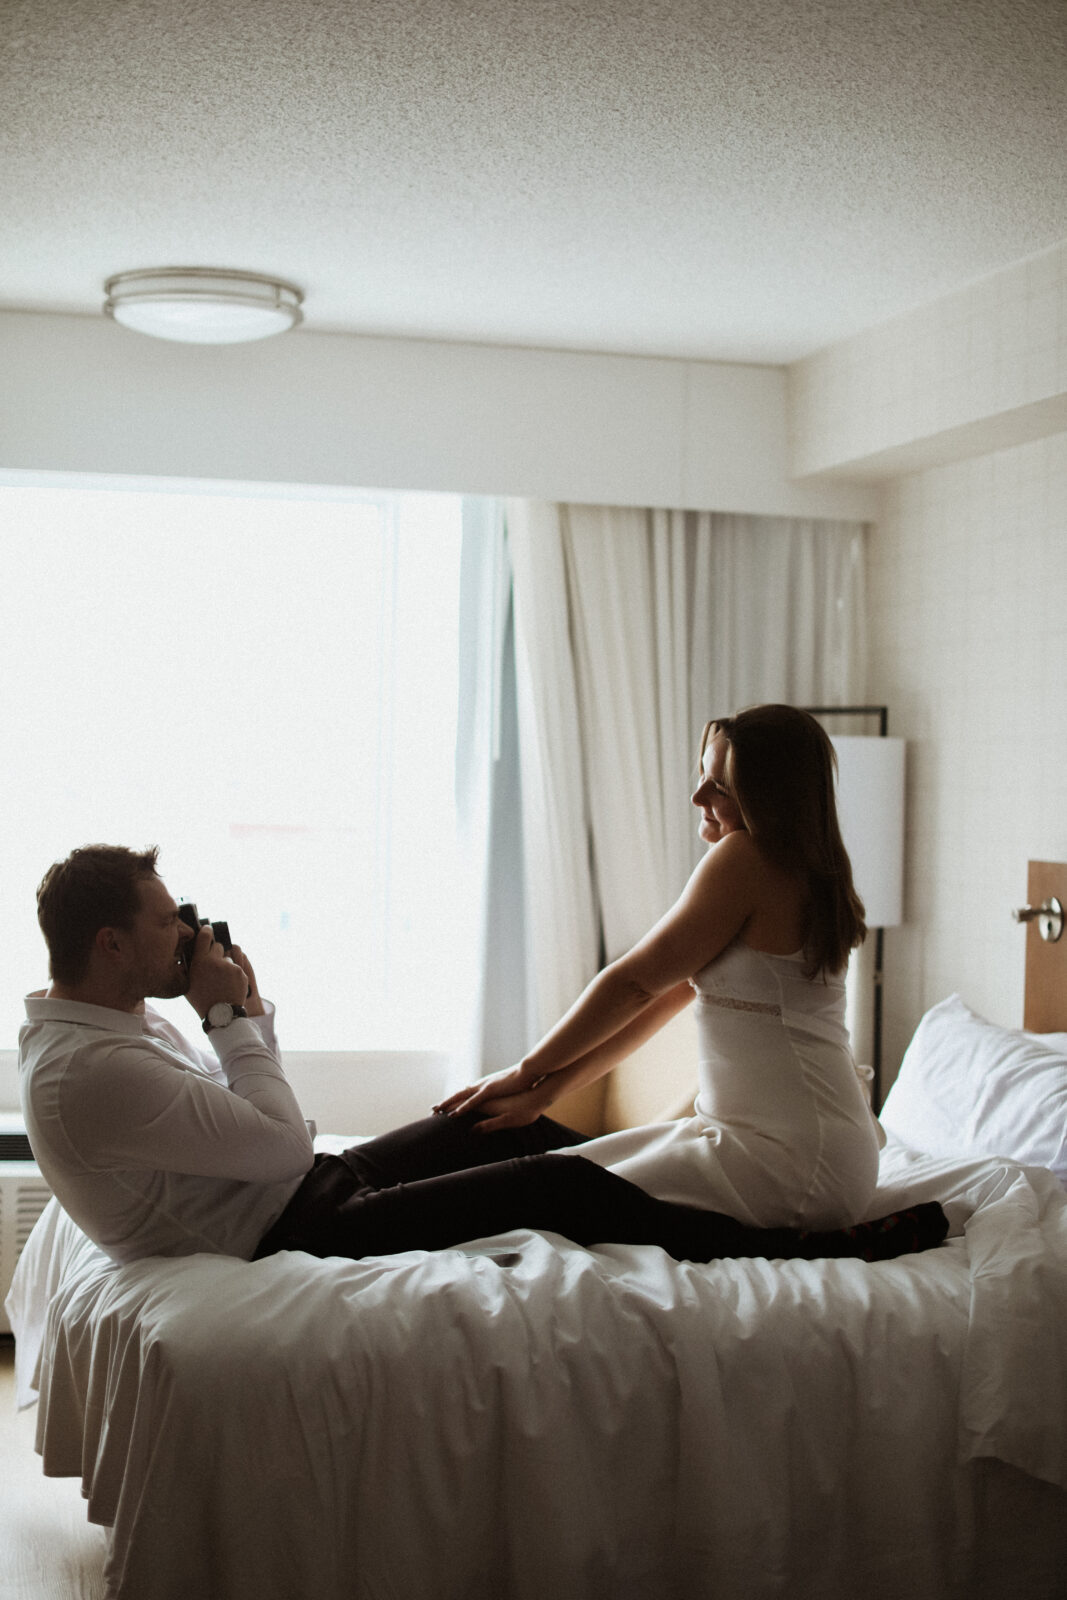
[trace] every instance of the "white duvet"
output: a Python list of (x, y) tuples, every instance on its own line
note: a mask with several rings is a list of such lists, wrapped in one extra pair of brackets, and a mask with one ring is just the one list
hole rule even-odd
[(978, 1459), (992, 1457), (1027, 1475), (1037, 1502), (1062, 1512), (1067, 1476), (1067, 1199), (1052, 1174), (999, 1161), (932, 1161), (890, 1144), (873, 1216), (909, 1200), (942, 1199), (956, 1235), (938, 1249), (887, 1263), (727, 1261), (705, 1266), (675, 1263), (654, 1247), (579, 1248), (556, 1236), (514, 1232), (484, 1254), (468, 1248), (353, 1262), (284, 1254), (253, 1264), (206, 1256), (112, 1266), (51, 1203), (24, 1252), (9, 1301), (23, 1401), (40, 1389), (38, 1444), (46, 1473), (81, 1477), (91, 1519), (113, 1527), (107, 1591), (118, 1600), (454, 1600), (712, 1597), (925, 1597), (974, 1594)]

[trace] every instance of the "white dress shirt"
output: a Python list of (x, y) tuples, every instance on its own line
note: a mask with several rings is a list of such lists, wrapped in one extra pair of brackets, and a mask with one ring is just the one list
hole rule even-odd
[(22, 1107), (35, 1160), (63, 1208), (92, 1240), (117, 1261), (205, 1252), (250, 1257), (314, 1161), (311, 1140), (300, 1109), (282, 1070), (274, 1037), (272, 1006), (264, 1018), (236, 1020), (207, 1036), (218, 1057), (200, 1051), (150, 1006), (143, 1015), (33, 994), (26, 999), (27, 1020), (20, 1033), (19, 1076)]

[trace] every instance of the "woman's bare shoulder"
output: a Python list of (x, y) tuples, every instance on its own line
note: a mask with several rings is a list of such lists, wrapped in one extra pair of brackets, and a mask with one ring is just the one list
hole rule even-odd
[(727, 835), (709, 847), (692, 874), (685, 898), (697, 901), (720, 900), (725, 896), (744, 905), (746, 916), (765, 891), (768, 862), (747, 832), (739, 831)]
[(741, 829), (727, 834), (715, 845), (711, 847), (714, 852), (723, 852), (725, 857), (745, 861), (761, 862), (765, 859), (762, 850), (750, 833), (746, 830)]
[(740, 830), (727, 834), (709, 848), (701, 863), (702, 867), (720, 872), (728, 872), (740, 875), (757, 874), (765, 870), (769, 864), (760, 847), (747, 831)]
[(697, 895), (728, 893), (747, 903), (749, 914), (765, 907), (778, 908), (783, 902), (799, 904), (807, 898), (801, 877), (771, 860), (748, 831), (739, 831), (728, 834), (710, 847), (692, 877), (691, 884)]

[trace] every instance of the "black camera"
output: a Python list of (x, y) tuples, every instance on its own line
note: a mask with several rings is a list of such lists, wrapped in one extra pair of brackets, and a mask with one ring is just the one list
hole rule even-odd
[[(221, 921), (208, 923), (208, 919), (200, 918), (196, 905), (192, 903), (184, 903), (178, 906), (178, 916), (192, 931), (195, 937), (202, 927), (210, 925), (215, 941), (220, 944), (227, 956), (233, 946), (227, 922)], [(188, 967), (192, 956), (193, 942), (188, 942), (183, 947), (184, 964)]]

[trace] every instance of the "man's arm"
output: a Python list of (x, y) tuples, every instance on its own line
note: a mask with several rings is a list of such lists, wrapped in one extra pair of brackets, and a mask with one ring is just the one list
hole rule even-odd
[(180, 1062), (175, 1049), (146, 1038), (124, 1040), (93, 1062), (91, 1071), (79, 1070), (76, 1061), (63, 1078), (60, 1107), (64, 1129), (74, 1152), (91, 1168), (172, 1171), (192, 1175), (268, 1183), (301, 1176), (313, 1162), (313, 1146), (299, 1106), (275, 1055), (265, 1046), (254, 1021), (238, 1019), (222, 1031), (216, 1047), (227, 1086)]
[(250, 1001), (258, 1019), (238, 1017), (206, 1036), (218, 1059), (218, 1073), (205, 1074), (197, 1052), (182, 1039), (164, 1039), (166, 1025), (149, 1019), (146, 1035), (117, 1043), (88, 1070), (67, 1071), (62, 1082), (62, 1117), (71, 1146), (89, 1167), (164, 1171), (268, 1183), (300, 1176), (313, 1164), (313, 1147), (303, 1116), (276, 1054), (263, 1037), (265, 1008), (248, 959), (230, 960), (207, 926), (197, 935), (186, 998), (202, 1019), (217, 1001), (241, 1006)]

